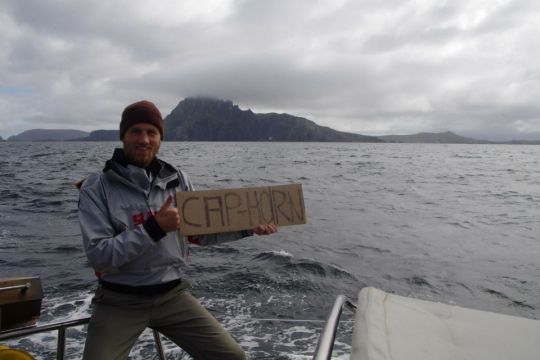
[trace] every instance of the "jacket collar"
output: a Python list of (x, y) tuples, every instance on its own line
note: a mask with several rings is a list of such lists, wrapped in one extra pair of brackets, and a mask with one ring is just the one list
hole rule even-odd
[[(126, 167), (131, 164), (125, 154), (124, 150), (121, 148), (116, 148), (111, 159), (106, 162), (103, 172), (105, 172), (110, 169), (115, 170), (114, 163), (118, 164), (124, 167)], [(156, 156), (149, 165), (145, 169), (147, 172), (151, 173), (154, 177), (158, 175), (162, 168), (162, 162)]]
[[(149, 171), (155, 179), (155, 185), (164, 189), (179, 186), (180, 182), (177, 170), (175, 167), (155, 157), (149, 166), (144, 169)], [(127, 168), (130, 164), (122, 148), (116, 148), (111, 159), (107, 161), (103, 170), (104, 173), (111, 171), (118, 175), (122, 179), (133, 185), (135, 185), (126, 178)]]

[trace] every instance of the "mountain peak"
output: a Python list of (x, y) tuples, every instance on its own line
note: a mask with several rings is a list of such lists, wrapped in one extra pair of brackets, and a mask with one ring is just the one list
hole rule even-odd
[(178, 109), (191, 108), (206, 108), (213, 107), (232, 108), (236, 107), (231, 100), (225, 100), (213, 97), (205, 96), (195, 96), (193, 97), (188, 97), (180, 101), (177, 106), (173, 111)]

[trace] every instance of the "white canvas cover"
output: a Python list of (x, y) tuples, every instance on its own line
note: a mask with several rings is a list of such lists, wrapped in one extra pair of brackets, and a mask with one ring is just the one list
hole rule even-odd
[(479, 360), (487, 359), (494, 360), (540, 360), (540, 321), (470, 309), (395, 295), (370, 287), (361, 290), (356, 314), (352, 348), (351, 360)]

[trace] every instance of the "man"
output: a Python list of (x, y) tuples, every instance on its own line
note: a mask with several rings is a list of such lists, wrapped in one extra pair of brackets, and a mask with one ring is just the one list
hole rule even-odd
[[(179, 214), (174, 205), (175, 192), (193, 190), (192, 184), (183, 172), (156, 157), (163, 137), (163, 122), (161, 114), (152, 102), (140, 101), (126, 107), (122, 114), (119, 133), (124, 148), (115, 150), (112, 158), (106, 164), (102, 173), (90, 175), (82, 184), (79, 201), (79, 216), (84, 246), (89, 262), (95, 270), (99, 280), (99, 286), (93, 300), (94, 310), (89, 325), (83, 358), (89, 360), (126, 359), (137, 338), (146, 327), (154, 328), (169, 338), (196, 359), (245, 359), (245, 353), (236, 342), (187, 290), (190, 286), (183, 271), (188, 251), (186, 240), (178, 234)], [(239, 239), (254, 234), (262, 235), (275, 233), (278, 229), (272, 224), (263, 224), (251, 231), (216, 234), (187, 239), (200, 245), (220, 243)]]

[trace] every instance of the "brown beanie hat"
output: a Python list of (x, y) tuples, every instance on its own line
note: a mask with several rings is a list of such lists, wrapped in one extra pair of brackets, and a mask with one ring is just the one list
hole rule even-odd
[(120, 139), (122, 139), (128, 128), (138, 123), (148, 123), (156, 126), (159, 130), (161, 136), (161, 140), (163, 140), (163, 120), (160, 112), (156, 106), (150, 101), (143, 100), (134, 103), (126, 107), (123, 112), (120, 124), (120, 132), (119, 130)]

